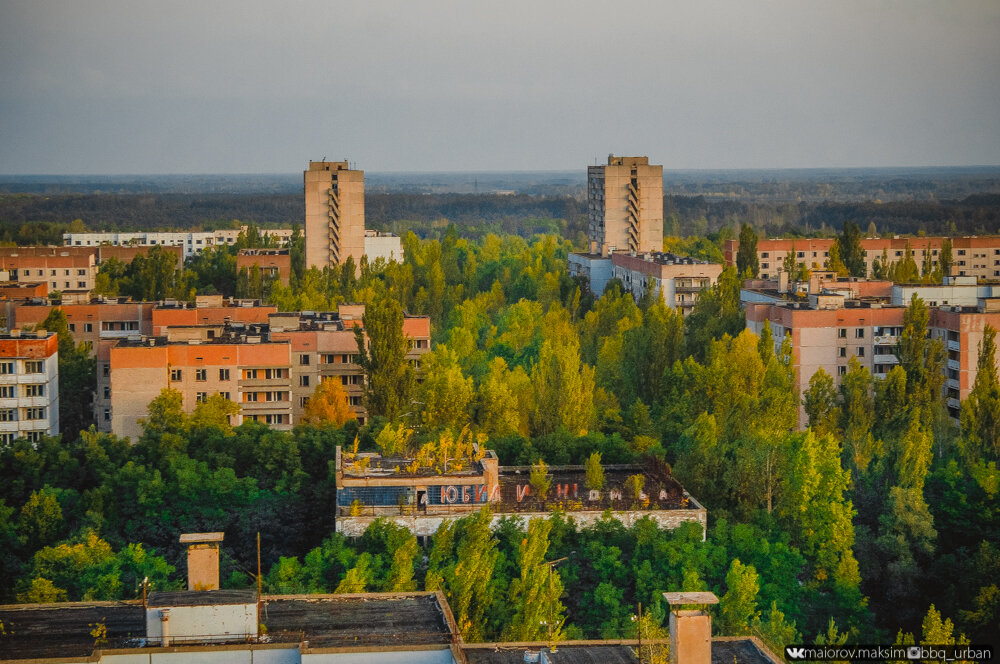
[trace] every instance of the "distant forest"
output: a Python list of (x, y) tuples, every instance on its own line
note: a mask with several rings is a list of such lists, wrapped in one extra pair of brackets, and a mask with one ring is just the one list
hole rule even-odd
[[(748, 221), (766, 236), (828, 234), (841, 230), (845, 221), (853, 221), (866, 231), (873, 223), (878, 233), (911, 234), (1000, 234), (1000, 194), (976, 194), (957, 200), (869, 202), (764, 202), (731, 197), (665, 195), (664, 200), (665, 235), (710, 235)], [(234, 194), (134, 194), (50, 195), (13, 194), (0, 196), (0, 242), (61, 244), (61, 236), (77, 218), (89, 230), (195, 230), (234, 226), (235, 219), (267, 227), (289, 227), (305, 217), (301, 194), (246, 195)], [(366, 215), (369, 228), (400, 233), (412, 230), (420, 237), (441, 237), (448, 222), (455, 222), (461, 235), (475, 239), (489, 232), (518, 234), (557, 233), (579, 242), (586, 231), (586, 202), (575, 196), (537, 196), (518, 194), (437, 194), (367, 193)]]

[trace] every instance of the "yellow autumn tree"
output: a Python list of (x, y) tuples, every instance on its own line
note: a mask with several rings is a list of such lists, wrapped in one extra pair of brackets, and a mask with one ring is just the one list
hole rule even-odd
[(356, 419), (356, 414), (351, 410), (346, 393), (337, 379), (328, 379), (320, 382), (312, 396), (307, 403), (304, 410), (304, 421), (313, 424), (331, 424), (337, 427), (342, 427), (347, 421)]

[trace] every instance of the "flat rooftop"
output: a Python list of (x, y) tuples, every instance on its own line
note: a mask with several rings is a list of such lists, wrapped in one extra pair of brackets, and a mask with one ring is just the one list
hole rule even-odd
[(288, 636), (299, 635), (309, 643), (310, 648), (358, 646), (386, 646), (451, 644), (451, 631), (435, 594), (391, 595), (372, 594), (368, 595), (265, 596), (260, 622), (267, 626), (271, 642), (292, 641)]
[[(678, 481), (664, 469), (634, 465), (605, 465), (604, 470), (605, 483), (598, 500), (590, 500), (589, 491), (586, 487), (586, 472), (584, 466), (549, 466), (551, 482), (547, 497), (549, 503), (561, 500), (579, 500), (582, 504), (576, 509), (601, 510), (609, 508), (620, 509), (632, 506), (636, 502), (635, 498), (627, 494), (628, 477), (639, 475), (644, 478), (643, 491), (649, 499), (649, 506), (643, 505), (642, 509), (701, 509), (699, 505), (687, 495)], [(513, 508), (517, 511), (530, 511), (539, 508), (539, 500), (529, 494), (517, 500), (519, 492), (523, 493), (525, 484), (530, 486), (531, 466), (500, 466), (499, 478), (502, 509), (507, 510)], [(621, 494), (617, 499), (611, 495), (613, 490)], [(565, 495), (558, 494), (561, 487)]]
[(499, 644), (489, 647), (467, 647), (463, 650), (470, 664), (523, 664), (525, 652), (538, 652), (543, 649), (549, 664), (635, 664), (639, 662), (633, 651), (632, 647), (623, 645), (601, 645), (597, 644), (573, 645), (558, 642), (556, 652), (551, 652), (547, 646), (543, 648), (517, 647), (509, 647)]
[[(437, 595), (425, 593), (395, 594), (263, 596), (261, 622), (268, 627), (268, 643), (297, 645), (307, 640), (310, 648), (370, 646), (450, 645), (452, 633)], [(142, 649), (145, 643), (146, 616), (140, 600), (122, 602), (87, 602), (0, 606), (0, 619), (6, 633), (0, 640), (0, 660), (60, 658), (87, 658), (95, 649), (94, 624), (104, 624), (107, 629), (107, 643), (98, 647), (104, 649)], [(257, 596), (253, 591), (223, 591), (163, 593), (156, 606), (210, 605), (212, 597), (225, 599), (220, 604), (254, 602)], [(155, 608), (153, 602), (157, 593), (151, 593), (150, 607)]]
[(69, 657), (87, 657), (94, 651), (95, 638), (90, 634), (94, 624), (104, 624), (107, 629), (108, 648), (138, 646), (146, 631), (145, 613), (139, 601), (127, 602), (88, 602), (0, 606), (0, 621), (4, 626), (5, 634), (0, 640), (0, 659), (23, 659)]

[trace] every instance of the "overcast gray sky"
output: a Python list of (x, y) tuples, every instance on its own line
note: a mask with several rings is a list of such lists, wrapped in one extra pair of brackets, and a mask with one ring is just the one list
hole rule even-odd
[(1000, 1), (895, 0), (765, 1), (734, 0), (561, 2), (535, 1), (274, 1), (0, 0), (0, 174), (246, 173), (300, 171), (310, 159), (349, 159), (368, 171), (579, 169), (609, 154), (644, 154), (669, 169), (1000, 164)]

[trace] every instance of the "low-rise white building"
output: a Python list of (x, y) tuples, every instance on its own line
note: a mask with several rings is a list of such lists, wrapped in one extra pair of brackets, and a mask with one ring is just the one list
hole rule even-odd
[(379, 258), (382, 258), (388, 262), (397, 262), (402, 263), (404, 258), (404, 252), (401, 243), (401, 239), (396, 235), (389, 233), (382, 233), (372, 230), (365, 230), (364, 252), (370, 264)]
[[(64, 246), (98, 246), (102, 245), (123, 246), (129, 245), (148, 246), (179, 246), (183, 248), (185, 259), (190, 257), (208, 247), (223, 245), (234, 245), (240, 233), (247, 230), (247, 225), (237, 229), (225, 229), (207, 232), (129, 232), (125, 233), (105, 232), (81, 233), (63, 233)], [(261, 229), (260, 233), (272, 236), (279, 246), (287, 245), (292, 233), (292, 229)]]

